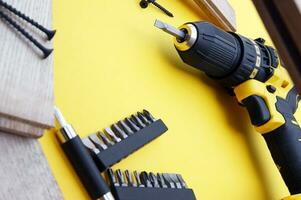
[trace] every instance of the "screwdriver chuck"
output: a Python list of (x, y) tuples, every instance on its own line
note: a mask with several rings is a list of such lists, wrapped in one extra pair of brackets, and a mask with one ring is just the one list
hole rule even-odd
[(235, 33), (226, 32), (207, 22), (195, 22), (182, 25), (179, 29), (186, 34), (184, 38), (175, 37), (174, 42), (176, 48), (181, 58), (185, 63), (194, 67), (204, 72), (213, 79), (217, 79), (225, 86), (232, 87), (252, 78), (262, 81), (267, 80), (273, 73), (273, 68), (278, 65), (278, 57), (274, 49), (268, 46), (264, 45), (264, 40), (251, 40)]

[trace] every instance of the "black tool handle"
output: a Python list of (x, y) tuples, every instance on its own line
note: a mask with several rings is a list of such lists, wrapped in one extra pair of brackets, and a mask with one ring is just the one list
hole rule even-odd
[(97, 199), (101, 197), (110, 191), (107, 185), (98, 170), (92, 158), (84, 146), (79, 136), (76, 136), (76, 137), (62, 144), (62, 147), (69, 160), (73, 166), (76, 172), (92, 199)]

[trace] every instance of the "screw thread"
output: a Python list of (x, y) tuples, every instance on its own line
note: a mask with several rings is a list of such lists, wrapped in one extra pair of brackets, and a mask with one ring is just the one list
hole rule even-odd
[(173, 17), (173, 14), (166, 9), (155, 1), (151, 1), (151, 3), (161, 10), (168, 15), (168, 16)]

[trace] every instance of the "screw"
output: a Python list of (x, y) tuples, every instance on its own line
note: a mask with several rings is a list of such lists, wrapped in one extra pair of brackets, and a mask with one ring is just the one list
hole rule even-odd
[(16, 9), (10, 5), (5, 2), (4, 2), (1, 0), (0, 1), (0, 5), (2, 6), (19, 17), (26, 21), (37, 28), (41, 31), (47, 35), (48, 40), (51, 40), (54, 36), (56, 32), (56, 30), (49, 30), (32, 19)]
[(148, 7), (149, 2), (150, 3), (157, 7), (158, 8), (166, 14), (171, 17), (174, 17), (173, 14), (166, 9), (158, 3), (157, 4), (156, 0), (142, 0), (140, 1), (140, 5), (143, 9), (144, 8)]
[(53, 49), (49, 49), (45, 47), (41, 44), (29, 34), (26, 30), (21, 27), (13, 20), (7, 16), (7, 15), (0, 11), (0, 18), (2, 18), (15, 28), (18, 31), (26, 38), (30, 41), (38, 48), (42, 51), (44, 55), (43, 57), (44, 59), (46, 58), (52, 53)]

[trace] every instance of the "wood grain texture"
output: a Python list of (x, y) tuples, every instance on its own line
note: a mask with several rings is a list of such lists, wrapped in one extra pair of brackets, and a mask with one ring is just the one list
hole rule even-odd
[[(0, 116), (4, 116), (6, 120), (0, 120), (0, 125), (5, 128), (12, 128), (12, 122), (5, 123), (9, 118), (18, 121), (16, 126), (29, 124), (23, 131), (31, 129), (28, 127), (48, 128), (52, 126), (53, 122), (53, 95), (53, 80), (52, 55), (44, 60), (39, 57), (40, 51), (29, 42), (11, 27), (1, 20), (0, 23), (0, 45), (2, 50), (0, 52), (0, 72), (1, 76), (0, 83), (0, 91), (1, 95), (0, 108)], [(33, 0), (29, 1), (7, 0), (6, 2), (12, 5), (16, 8), (48, 28), (51, 28), (52, 14), (52, 0)], [(23, 22), (29, 32), (46, 46), (50, 47), (51, 43), (46, 41), (44, 34), (36, 30), (29, 25)], [(22, 22), (18, 17), (18, 21)], [(13, 128), (10, 132), (14, 132)]]
[(54, 178), (38, 142), (36, 139), (26, 138), (0, 132), (0, 178), (1, 182), (0, 193), (0, 199), (7, 200), (58, 200), (63, 199), (62, 195)]
[(200, 7), (205, 14), (214, 22), (220, 27), (226, 30), (227, 31), (231, 31), (235, 32), (236, 30), (236, 23), (235, 12), (227, 0), (194, 0)]

